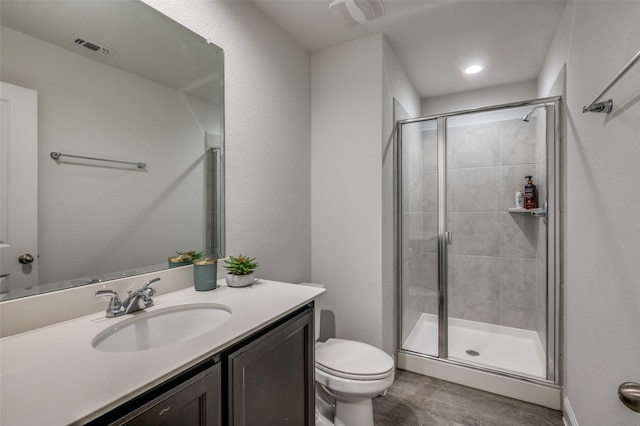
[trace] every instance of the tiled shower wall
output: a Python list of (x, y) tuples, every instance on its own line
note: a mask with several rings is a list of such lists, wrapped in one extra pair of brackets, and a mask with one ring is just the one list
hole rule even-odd
[[(545, 200), (546, 153), (543, 127), (534, 119), (529, 123), (514, 119), (478, 124), (456, 126), (455, 119), (450, 119), (447, 137), (448, 187), (448, 224), (453, 237), (449, 250), (449, 313), (451, 317), (538, 331), (543, 343), (546, 320), (546, 230), (541, 218), (520, 213), (508, 213), (507, 209), (515, 206), (515, 191), (527, 184), (523, 176), (532, 175), (539, 192), (539, 201)], [(408, 142), (403, 155), (422, 154), (422, 180), (415, 178), (417, 162), (403, 156), (403, 178), (407, 200), (403, 208), (403, 305), (404, 339), (422, 312), (437, 314), (437, 142), (435, 129), (424, 130), (425, 124), (414, 123), (403, 128), (403, 143)], [(420, 207), (417, 200), (421, 195), (422, 201)]]
[(449, 228), (453, 235), (453, 242), (449, 247), (450, 259), (449, 276), (449, 315), (453, 317), (532, 330), (538, 330), (537, 253), (540, 219), (527, 214), (506, 212), (508, 208), (515, 207), (515, 191), (523, 188), (526, 183), (525, 176), (532, 175), (535, 183), (541, 188), (544, 183), (539, 181), (536, 153), (535, 122), (526, 123), (519, 119), (455, 127), (452, 119), (448, 134), (448, 194)]

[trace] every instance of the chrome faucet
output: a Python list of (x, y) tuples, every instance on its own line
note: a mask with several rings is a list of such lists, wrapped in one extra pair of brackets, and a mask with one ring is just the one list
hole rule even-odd
[(134, 291), (129, 291), (128, 296), (122, 303), (116, 291), (110, 290), (100, 290), (95, 293), (95, 297), (100, 297), (111, 298), (106, 312), (106, 317), (115, 317), (147, 308), (153, 306), (154, 302), (151, 298), (157, 291), (153, 288), (150, 285), (161, 280), (160, 278), (155, 278), (145, 283), (141, 289)]

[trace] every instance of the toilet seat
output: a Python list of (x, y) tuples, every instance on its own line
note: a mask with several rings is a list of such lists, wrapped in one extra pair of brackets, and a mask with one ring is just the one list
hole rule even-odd
[(360, 342), (348, 340), (331, 338), (316, 347), (316, 368), (334, 376), (347, 379), (358, 380), (378, 380), (386, 378), (394, 372), (394, 363), (392, 358), (388, 354), (373, 346)]

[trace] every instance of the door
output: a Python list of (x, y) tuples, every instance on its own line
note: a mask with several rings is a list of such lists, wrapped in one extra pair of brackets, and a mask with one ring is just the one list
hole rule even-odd
[(206, 360), (197, 366), (168, 380), (138, 397), (126, 402), (107, 413), (85, 424), (89, 426), (103, 425), (118, 426), (218, 426), (222, 424), (221, 385), (222, 381), (221, 364), (211, 364), (217, 361), (217, 356)]
[[(446, 119), (446, 210), (448, 293), (448, 358), (461, 362), (542, 380), (553, 379), (547, 370), (547, 223), (546, 206), (548, 193), (546, 111), (550, 113), (553, 105), (540, 104), (463, 114)], [(531, 177), (537, 188), (537, 207), (532, 209), (517, 208), (515, 200), (516, 191), (524, 191), (527, 176)]]
[(438, 137), (437, 120), (411, 121), (399, 126), (399, 139), (401, 143), (398, 159), (399, 163), (397, 167), (401, 170), (399, 191), (402, 199), (400, 209), (400, 231), (402, 242), (400, 259), (401, 263), (401, 348), (407, 351), (439, 357), (439, 349), (443, 347), (439, 339), (439, 321), (441, 294), (439, 286), (441, 272), (439, 267), (438, 158)]
[(229, 418), (227, 424), (244, 426), (279, 425), (315, 426), (315, 408), (313, 348), (314, 344), (313, 309), (308, 308), (263, 336), (233, 352), (228, 357), (228, 372)]
[(160, 426), (220, 426), (221, 412), (220, 394), (221, 378), (220, 364), (217, 365), (159, 396), (142, 407), (133, 410), (130, 414), (115, 422), (111, 423), (112, 426), (145, 426), (149, 425)]
[[(431, 117), (400, 120), (398, 133), (399, 231), (398, 235), (401, 342), (401, 350), (452, 361), (485, 370), (547, 382), (558, 382), (557, 268), (555, 260), (558, 246), (556, 213), (557, 203), (555, 123), (558, 100), (535, 104), (527, 103), (498, 106)], [(527, 183), (525, 176), (531, 176), (537, 187), (538, 208), (516, 208), (515, 193), (522, 191)]]
[(37, 214), (37, 92), (32, 90), (1, 82), (0, 87), (0, 291), (5, 292), (12, 289), (28, 287), (38, 284), (37, 239), (38, 222)]

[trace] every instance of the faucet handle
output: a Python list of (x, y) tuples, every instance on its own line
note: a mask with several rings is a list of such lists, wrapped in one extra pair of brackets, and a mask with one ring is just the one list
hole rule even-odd
[(113, 290), (99, 290), (95, 292), (95, 297), (100, 297), (111, 298), (112, 303), (115, 300), (119, 300), (119, 297), (117, 292)]
[(140, 290), (147, 298), (152, 296), (156, 294), (156, 289), (149, 286), (152, 286), (150, 285), (161, 280), (161, 278), (157, 277), (145, 283), (141, 290)]
[(117, 310), (121, 307), (121, 301), (119, 297), (117, 292), (113, 290), (99, 290), (95, 292), (95, 297), (99, 297), (110, 298), (109, 305), (107, 309), (107, 316), (113, 316)]
[(147, 289), (152, 284), (161, 280), (161, 278), (157, 277), (145, 283), (142, 289), (143, 290)]

